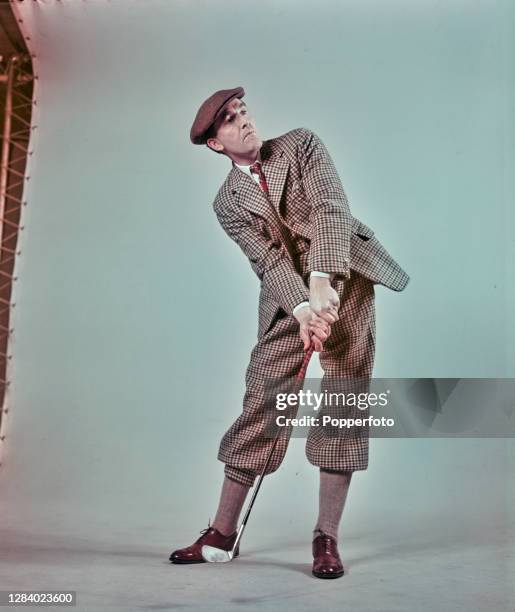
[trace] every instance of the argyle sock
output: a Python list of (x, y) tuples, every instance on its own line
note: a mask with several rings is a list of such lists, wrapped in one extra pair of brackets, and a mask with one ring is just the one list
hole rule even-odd
[(219, 504), (215, 518), (211, 526), (215, 528), (221, 533), (226, 536), (233, 534), (236, 530), (240, 513), (250, 487), (235, 481), (225, 476), (222, 488)]
[(342, 471), (328, 470), (324, 468), (320, 468), (319, 509), (319, 514), (317, 523), (313, 532), (313, 538), (314, 540), (322, 531), (338, 540), (338, 529), (345, 503), (346, 498), (352, 475), (352, 471)]

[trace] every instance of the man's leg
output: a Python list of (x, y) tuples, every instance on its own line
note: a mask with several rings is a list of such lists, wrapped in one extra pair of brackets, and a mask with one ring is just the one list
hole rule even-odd
[[(286, 385), (293, 381), (300, 368), (304, 356), (303, 343), (299, 335), (299, 324), (293, 316), (281, 311), (270, 328), (258, 341), (252, 352), (246, 375), (246, 390), (243, 403), (243, 412), (226, 432), (220, 444), (218, 459), (225, 463), (225, 477), (214, 522), (193, 545), (175, 551), (169, 556), (172, 563), (202, 563), (201, 547), (206, 544), (227, 550), (232, 549), (236, 536), (236, 528), (241, 510), (248, 492), (263, 467), (274, 441), (274, 431), (267, 431), (276, 410), (267, 399), (265, 392), (265, 381), (275, 379)], [(281, 428), (280, 435), (266, 474), (276, 471), (285, 456), (292, 428)]]
[(216, 529), (221, 533), (226, 536), (233, 534), (237, 530), (238, 521), (242, 508), (249, 490), (250, 486), (240, 483), (225, 476), (216, 515), (212, 525)]
[[(339, 577), (344, 573), (337, 547), (338, 531), (353, 471), (367, 469), (369, 444), (368, 427), (341, 428), (312, 427), (306, 445), (306, 454), (309, 461), (320, 468), (319, 515), (313, 534), (313, 574), (321, 578)], [(375, 350), (375, 316), (374, 283), (352, 271), (351, 276), (339, 290), (341, 300), (338, 321), (332, 326), (331, 335), (325, 344), (324, 350), (320, 355), (320, 362), (324, 372), (321, 389), (337, 393), (344, 393), (368, 391), (368, 380), (372, 375)], [(339, 418), (361, 418), (367, 416), (366, 411), (330, 406), (320, 411), (319, 418), (324, 414)]]
[[(244, 485), (252, 486), (256, 477), (261, 471), (274, 442), (273, 434), (277, 432), (269, 429), (278, 413), (273, 402), (275, 396), (268, 384), (273, 380), (277, 387), (283, 389), (292, 384), (300, 368), (304, 356), (303, 343), (299, 335), (299, 325), (294, 316), (281, 312), (270, 328), (258, 341), (251, 352), (250, 361), (246, 371), (246, 389), (243, 401), (243, 411), (226, 432), (221, 441), (217, 458), (225, 464), (224, 472), (227, 477)], [(291, 433), (291, 428), (281, 427), (280, 435), (268, 468), (267, 475), (277, 470), (285, 456)], [(293, 416), (293, 410), (283, 412), (288, 412), (288, 416)]]
[(318, 519), (313, 532), (313, 539), (320, 535), (321, 532), (329, 535), (338, 541), (338, 530), (353, 472), (349, 471), (342, 471), (328, 470), (324, 468), (320, 468), (319, 501), (319, 510)]
[[(332, 325), (331, 334), (324, 346), (324, 350), (320, 354), (320, 363), (324, 373), (321, 383), (321, 391), (344, 393), (368, 390), (368, 382), (372, 375), (375, 352), (375, 300), (374, 283), (351, 270), (351, 276), (339, 291), (341, 299), (338, 321)], [(348, 471), (365, 470), (368, 466), (369, 435), (367, 427), (340, 428), (320, 427), (311, 427), (306, 444), (306, 456), (313, 465), (331, 470)], [(318, 416), (325, 414), (339, 418), (357, 417), (366, 417), (368, 410), (361, 410), (355, 406), (343, 406), (335, 400), (332, 404), (323, 406)]]
[(352, 471), (336, 471), (320, 468), (319, 511), (318, 520), (313, 531), (312, 546), (313, 561), (312, 574), (319, 578), (338, 578), (344, 575), (344, 568), (338, 550), (338, 529), (347, 495), (348, 489), (352, 475)]

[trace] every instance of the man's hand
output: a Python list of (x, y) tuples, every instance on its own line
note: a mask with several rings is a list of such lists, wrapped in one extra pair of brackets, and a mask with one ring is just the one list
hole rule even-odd
[(304, 345), (304, 350), (307, 350), (313, 341), (315, 351), (320, 352), (323, 350), (323, 344), (327, 339), (331, 333), (330, 326), (326, 321), (315, 314), (310, 307), (306, 305), (305, 307), (299, 309), (294, 316), (299, 321), (300, 327), (299, 333)]
[(328, 323), (331, 324), (338, 320), (338, 312), (340, 304), (340, 300), (338, 294), (331, 285), (329, 278), (325, 278), (313, 276), (310, 279), (310, 307), (314, 314)]

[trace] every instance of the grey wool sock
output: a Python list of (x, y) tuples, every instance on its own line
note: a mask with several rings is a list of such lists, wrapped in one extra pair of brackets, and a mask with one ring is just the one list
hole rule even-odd
[(249, 490), (250, 486), (244, 485), (225, 476), (222, 488), (219, 504), (215, 518), (211, 526), (215, 528), (222, 534), (227, 536), (232, 534), (236, 531), (239, 517), (242, 508)]
[(313, 539), (320, 535), (320, 531), (332, 536), (337, 542), (338, 536), (338, 529), (345, 503), (346, 498), (352, 475), (352, 471), (337, 471), (320, 468), (319, 509), (319, 516), (313, 532)]

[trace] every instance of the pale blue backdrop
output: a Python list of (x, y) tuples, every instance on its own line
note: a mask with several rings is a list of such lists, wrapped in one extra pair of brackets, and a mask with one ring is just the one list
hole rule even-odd
[[(245, 369), (256, 338), (258, 283), (245, 257), (221, 230), (210, 205), (229, 168), (229, 161), (189, 142), (189, 130), (199, 104), (215, 90), (240, 85), (265, 139), (304, 125), (323, 139), (339, 170), (353, 213), (367, 223), (412, 277), (403, 294), (377, 287), (377, 377), (511, 377), (515, 373), (513, 200), (514, 128), (514, 4), (508, 1), (398, 1), (244, 2), (99, 0), (95, 2), (26, 2), (17, 6), (33, 53), (37, 79), (33, 135), (14, 299), (8, 408), (3, 430), (1, 488), (5, 525), (91, 536), (93, 530), (129, 541), (142, 539), (167, 548), (192, 541), (214, 516), (223, 465), (215, 460), (220, 438), (241, 409)], [(346, 532), (386, 529), (392, 520), (411, 523), (453, 515), (472, 532), (493, 521), (505, 530), (510, 497), (513, 493), (513, 440), (372, 440), (370, 469), (356, 476), (345, 515)], [(250, 541), (272, 525), (287, 538), (307, 538), (316, 516), (316, 471), (304, 457), (303, 440), (294, 440), (282, 469), (267, 481), (248, 535)]]

